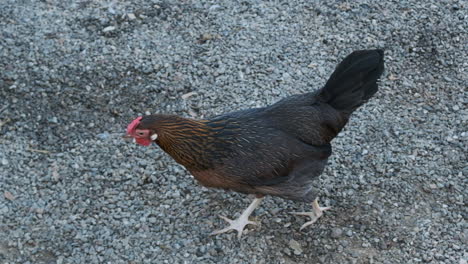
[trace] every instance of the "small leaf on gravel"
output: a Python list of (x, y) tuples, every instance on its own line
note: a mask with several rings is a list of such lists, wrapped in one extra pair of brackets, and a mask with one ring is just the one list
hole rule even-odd
[(13, 196), (11, 192), (7, 191), (4, 192), (4, 197), (7, 199), (11, 201), (15, 200), (15, 197)]
[(392, 81), (399, 79), (398, 78), (396, 75), (392, 74), (390, 74), (388, 78), (391, 82)]
[(191, 92), (184, 94), (180, 97), (185, 100), (191, 97), (192, 96), (197, 95), (197, 93), (195, 92)]
[(12, 120), (8, 118), (4, 120), (0, 120), (0, 128), (1, 130), (2, 126), (6, 124)]

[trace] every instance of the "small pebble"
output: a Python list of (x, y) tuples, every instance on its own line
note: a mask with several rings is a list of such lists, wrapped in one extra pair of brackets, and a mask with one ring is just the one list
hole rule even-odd
[(293, 239), (292, 238), (289, 242), (289, 247), (294, 250), (294, 254), (298, 255), (302, 254), (303, 251), (301, 246), (300, 243)]
[(343, 232), (340, 228), (333, 228), (331, 233), (331, 237), (336, 238), (342, 237), (341, 236)]
[(108, 32), (113, 31), (117, 28), (113, 26), (109, 26), (105, 28), (104, 27), (103, 32)]

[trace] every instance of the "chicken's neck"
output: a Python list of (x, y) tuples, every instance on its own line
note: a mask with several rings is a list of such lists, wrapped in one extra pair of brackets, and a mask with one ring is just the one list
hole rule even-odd
[(213, 160), (211, 155), (213, 146), (217, 145), (216, 131), (210, 126), (206, 120), (196, 120), (179, 117), (173, 117), (171, 118), (159, 123), (157, 144), (180, 164), (191, 170), (202, 170), (210, 168), (212, 165)]

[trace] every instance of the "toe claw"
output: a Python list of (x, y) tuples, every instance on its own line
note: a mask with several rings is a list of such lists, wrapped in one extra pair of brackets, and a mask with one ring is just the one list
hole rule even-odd
[(259, 223), (255, 221), (248, 221), (247, 225), (248, 224), (255, 225), (255, 226), (259, 226)]
[(301, 226), (300, 231), (301, 231), (308, 226), (313, 224), (314, 223), (315, 223), (318, 218), (316, 218), (312, 220), (305, 223)]
[(224, 216), (220, 215), (219, 217), (227, 222), (231, 224), (231, 223), (234, 221)]
[(233, 229), (227, 228), (222, 228), (224, 229), (216, 230), (210, 233), (210, 236), (215, 235), (221, 234), (229, 231)]
[(210, 233), (210, 236), (213, 236), (221, 234), (226, 232), (229, 230), (224, 230), (227, 228), (223, 228), (225, 229), (216, 230)]

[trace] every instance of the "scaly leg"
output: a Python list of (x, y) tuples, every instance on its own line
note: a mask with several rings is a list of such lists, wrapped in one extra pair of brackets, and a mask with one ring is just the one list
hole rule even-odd
[(251, 214), (259, 205), (264, 198), (264, 197), (260, 198), (255, 198), (245, 211), (242, 213), (240, 217), (234, 220), (228, 219), (227, 217), (221, 216), (220, 217), (229, 223), (229, 226), (223, 229), (214, 231), (209, 235), (215, 235), (227, 232), (231, 230), (236, 230), (238, 233), (238, 238), (240, 239), (242, 235), (242, 233), (246, 225), (249, 224), (258, 225), (258, 223), (253, 221), (249, 221), (249, 217)]
[(297, 215), (309, 216), (311, 219), (311, 221), (309, 221), (302, 225), (300, 229), (301, 230), (308, 226), (313, 224), (314, 223), (323, 215), (323, 211), (325, 211), (331, 209), (331, 207), (320, 207), (318, 203), (318, 198), (316, 198), (312, 204), (313, 210), (314, 211), (308, 212), (297, 212), (291, 213)]

